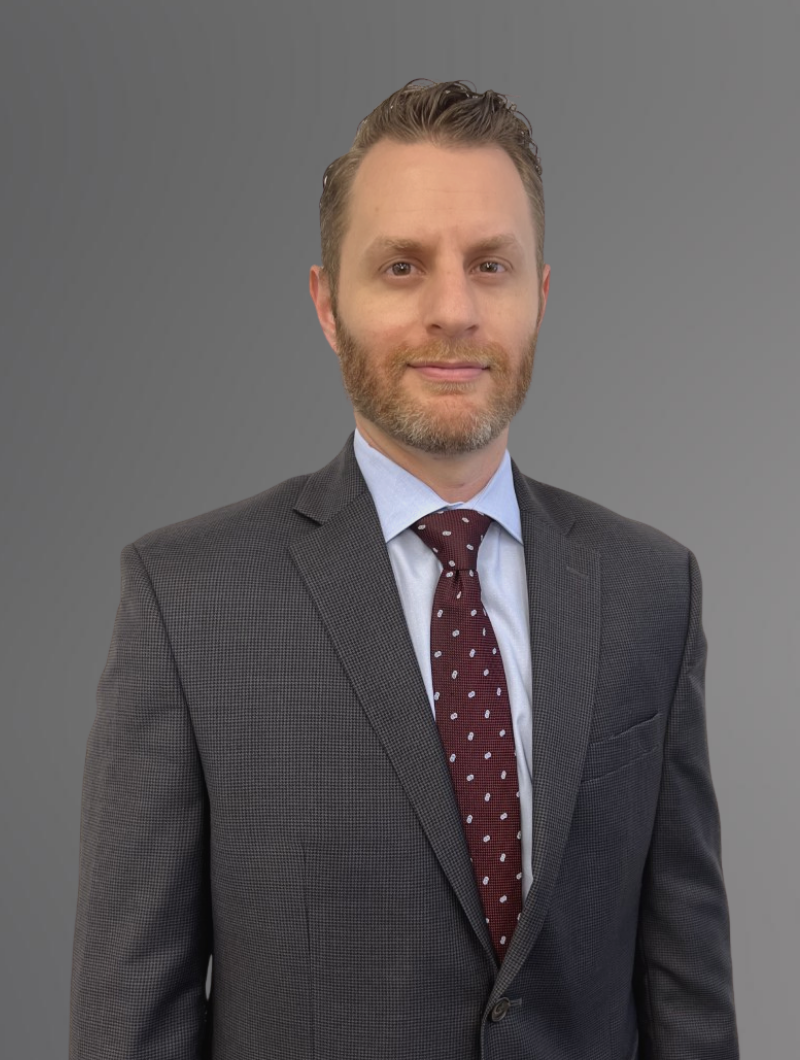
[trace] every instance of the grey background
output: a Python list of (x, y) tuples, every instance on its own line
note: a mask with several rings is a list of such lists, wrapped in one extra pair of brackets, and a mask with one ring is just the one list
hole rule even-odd
[(343, 4), (87, 2), (41, 3), (4, 0), (0, 22), (0, 260), (2, 383), (3, 730), (0, 793), (3, 851), (0, 1050), (20, 1060), (66, 1056), (71, 952), (76, 907), (81, 785), (86, 744), (119, 596), (119, 550), (147, 530), (227, 504), (327, 462), (352, 430), (352, 414), (307, 291), (308, 267), (320, 261), (317, 207), (324, 167), (349, 147), (359, 119), (410, 78), (462, 79), (508, 94), (531, 120), (543, 162), (551, 288), (528, 402), (512, 428), (510, 450), (523, 471), (662, 529), (694, 551), (701, 566), (709, 653), (706, 688), (712, 767), (722, 815), (723, 861), (731, 909), (734, 973), (743, 1057), (798, 1056), (798, 667), (798, 389), (800, 8), (795, 0), (750, 2), (608, 2)]

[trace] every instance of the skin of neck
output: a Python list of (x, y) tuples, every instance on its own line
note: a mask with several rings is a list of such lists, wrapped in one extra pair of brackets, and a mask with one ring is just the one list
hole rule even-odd
[(375, 424), (354, 412), (355, 420), (359, 431), (371, 447), (377, 450), (430, 487), (440, 497), (448, 503), (464, 502), (470, 499), (483, 489), (499, 467), (507, 446), (509, 430), (508, 426), (488, 445), (481, 449), (454, 455), (448, 455), (424, 452), (401, 443), (384, 432)]

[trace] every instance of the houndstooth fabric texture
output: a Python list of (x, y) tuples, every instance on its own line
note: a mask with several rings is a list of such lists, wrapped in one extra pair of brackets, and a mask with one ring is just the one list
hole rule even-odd
[[(498, 966), (471, 867), (446, 761), (411, 643), (374, 505), (355, 461), (351, 438), (325, 468), (224, 508), (151, 531), (122, 549), (120, 599), (86, 750), (70, 1007), (70, 1060), (480, 1060), (738, 1060), (738, 1052), (718, 812), (709, 768), (704, 701), (706, 646), (701, 619), (701, 578), (694, 554), (662, 532), (514, 471), (524, 538), (531, 622), (533, 822), (532, 884), (507, 955)], [(210, 998), (204, 986), (213, 953)]]

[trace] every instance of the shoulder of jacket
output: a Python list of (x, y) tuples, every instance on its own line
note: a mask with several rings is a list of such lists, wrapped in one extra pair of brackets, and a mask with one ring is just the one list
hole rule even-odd
[(640, 549), (658, 553), (685, 563), (689, 552), (687, 546), (664, 531), (650, 524), (623, 514), (593, 500), (553, 485), (534, 480), (525, 475), (531, 488), (544, 508), (562, 525), (571, 525), (567, 535), (570, 541), (603, 552), (614, 550), (628, 551)]
[(310, 475), (304, 474), (290, 478), (254, 495), (185, 519), (148, 530), (131, 543), (141, 555), (167, 552), (174, 553), (213, 550), (217, 551), (239, 544), (247, 545), (248, 541), (258, 541), (266, 544), (279, 541), (305, 520), (294, 512), (294, 504)]

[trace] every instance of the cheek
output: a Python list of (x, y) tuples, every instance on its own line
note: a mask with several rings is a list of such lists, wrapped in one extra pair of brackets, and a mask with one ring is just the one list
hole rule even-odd
[(387, 352), (401, 348), (415, 348), (425, 343), (427, 338), (418, 302), (409, 291), (401, 299), (395, 291), (394, 296), (389, 298), (372, 297), (368, 294), (357, 298), (351, 298), (343, 309), (344, 321), (352, 323), (354, 333), (366, 348)]
[(365, 342), (381, 342), (387, 337), (401, 334), (415, 318), (415, 313), (410, 301), (403, 305), (396, 301), (386, 301), (363, 292), (354, 296), (352, 291), (350, 297), (340, 303), (340, 314), (345, 322), (350, 324), (361, 340)]

